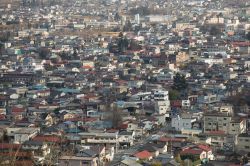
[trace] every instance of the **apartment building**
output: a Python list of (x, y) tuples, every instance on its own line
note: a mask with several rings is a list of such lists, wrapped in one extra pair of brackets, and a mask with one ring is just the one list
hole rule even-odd
[(204, 127), (204, 133), (209, 133), (215, 131), (220, 131), (225, 133), (226, 134), (240, 134), (245, 132), (246, 130), (246, 120), (238, 117), (233, 116), (232, 114), (214, 111), (213, 112), (209, 112), (204, 114), (204, 124), (203, 129)]
[(246, 133), (241, 133), (243, 134), (238, 135), (236, 148), (238, 152), (239, 151), (243, 151), (250, 152), (250, 134)]

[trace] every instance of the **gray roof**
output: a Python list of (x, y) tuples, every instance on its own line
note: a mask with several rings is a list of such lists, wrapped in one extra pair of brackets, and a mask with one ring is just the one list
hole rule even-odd
[(95, 151), (88, 149), (86, 149), (81, 151), (75, 156), (77, 156), (80, 157), (78, 156), (85, 157), (93, 157), (97, 156), (97, 153)]

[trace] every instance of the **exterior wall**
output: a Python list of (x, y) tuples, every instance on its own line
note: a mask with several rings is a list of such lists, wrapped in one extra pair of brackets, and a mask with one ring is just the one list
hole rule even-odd
[(75, 165), (80, 166), (96, 166), (98, 165), (96, 160), (92, 161), (80, 160), (74, 160), (68, 159), (70, 160), (60, 160), (59, 162), (60, 164), (58, 165), (63, 166), (77, 166)]
[(230, 132), (229, 131), (229, 124), (231, 120), (231, 117), (225, 116), (219, 117), (215, 115), (216, 116), (205, 116), (204, 119), (204, 132), (207, 133), (211, 131), (224, 131), (226, 133)]
[(224, 131), (226, 135), (227, 134), (234, 134), (232, 135), (239, 134), (245, 132), (246, 128), (246, 121), (244, 120), (239, 121), (241, 122), (234, 122), (232, 121), (232, 117), (228, 116), (208, 116), (205, 115), (204, 120), (204, 131), (205, 133), (209, 133), (211, 131)]
[(241, 137), (239, 136), (237, 140), (238, 143), (236, 147), (237, 149), (237, 151), (243, 151), (250, 152), (250, 137)]
[(245, 132), (246, 130), (246, 122), (247, 121), (243, 120), (242, 121), (234, 123), (230, 123), (229, 126), (229, 134), (233, 134), (233, 135)]
[(157, 101), (155, 104), (155, 111), (159, 114), (166, 114), (168, 112), (170, 104), (171, 103), (167, 100), (168, 101)]
[(123, 135), (119, 136), (119, 142), (121, 143), (125, 142), (123, 143), (127, 142), (125, 143), (130, 143), (130, 145), (133, 145), (134, 141), (134, 134), (132, 135)]
[(171, 127), (175, 128), (175, 130), (180, 131), (183, 129), (191, 129), (192, 127), (192, 123), (195, 122), (195, 119), (182, 119), (182, 118), (178, 116), (179, 117), (172, 118), (171, 123)]

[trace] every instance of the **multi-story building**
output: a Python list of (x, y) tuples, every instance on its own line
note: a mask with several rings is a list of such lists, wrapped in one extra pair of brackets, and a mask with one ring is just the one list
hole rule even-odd
[(226, 134), (240, 134), (245, 132), (246, 130), (246, 120), (238, 117), (233, 117), (233, 115), (232, 114), (214, 111), (215, 112), (209, 112), (204, 114), (204, 127), (203, 125), (204, 131), (205, 133), (209, 133), (215, 131), (220, 131), (225, 133)]
[(238, 152), (239, 151), (243, 151), (250, 152), (250, 134), (246, 133), (241, 133), (243, 134), (238, 135), (236, 148)]

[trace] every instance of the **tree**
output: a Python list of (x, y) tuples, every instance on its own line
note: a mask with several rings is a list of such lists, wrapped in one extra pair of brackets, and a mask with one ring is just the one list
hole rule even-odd
[(181, 73), (177, 73), (175, 77), (174, 76), (174, 80), (173, 89), (179, 91), (185, 90), (188, 86), (188, 84), (186, 82), (185, 76), (180, 74)]
[(109, 115), (108, 120), (110, 120), (112, 122), (112, 126), (113, 128), (117, 128), (121, 125), (122, 121), (121, 111), (115, 107), (112, 111), (110, 117)]
[(170, 90), (169, 93), (169, 99), (172, 100), (178, 100), (180, 96), (180, 93), (176, 90)]
[(217, 36), (221, 34), (221, 32), (219, 28), (215, 26), (212, 26), (210, 30), (210, 35), (215, 36)]
[(50, 50), (47, 48), (41, 48), (39, 51), (39, 55), (41, 59), (46, 59), (49, 54), (50, 54)]
[(123, 31), (132, 31), (132, 24), (129, 19), (124, 26), (123, 29)]
[(118, 46), (119, 52), (125, 52), (127, 50), (128, 46), (129, 42), (128, 44), (128, 39), (125, 37), (124, 37), (122, 32), (120, 32), (118, 40)]
[(116, 13), (114, 17), (115, 22), (116, 21), (119, 21), (121, 19), (121, 15), (120, 17), (119, 13)]
[(129, 44), (129, 45), (128, 49), (131, 50), (138, 50), (142, 49), (141, 45), (137, 44), (139, 43), (134, 40), (131, 40)]

